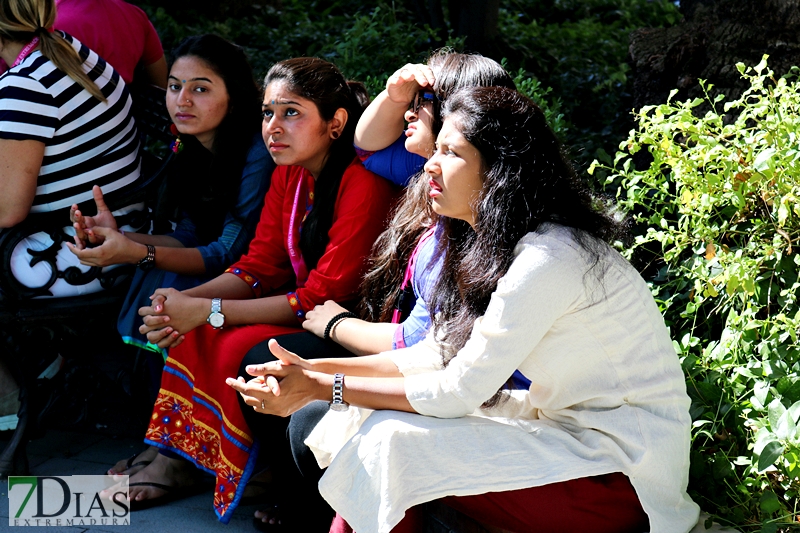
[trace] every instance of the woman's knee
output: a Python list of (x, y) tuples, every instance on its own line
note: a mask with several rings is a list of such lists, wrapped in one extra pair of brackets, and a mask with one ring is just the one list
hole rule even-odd
[(304, 477), (315, 479), (321, 478), (322, 472), (317, 463), (314, 454), (305, 443), (306, 439), (329, 409), (328, 403), (323, 401), (315, 401), (293, 414), (289, 423), (288, 433), (292, 454), (298, 468)]

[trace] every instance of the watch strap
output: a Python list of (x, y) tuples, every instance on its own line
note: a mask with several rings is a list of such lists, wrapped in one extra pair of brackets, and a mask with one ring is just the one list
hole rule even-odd
[(137, 262), (137, 266), (143, 269), (147, 269), (152, 268), (155, 264), (155, 257), (156, 249), (154, 245), (147, 244), (147, 255)]
[(349, 409), (349, 404), (343, 400), (344, 380), (345, 375), (341, 373), (336, 373), (334, 376), (332, 391), (332, 400), (329, 405), (330, 409), (337, 411), (343, 411)]

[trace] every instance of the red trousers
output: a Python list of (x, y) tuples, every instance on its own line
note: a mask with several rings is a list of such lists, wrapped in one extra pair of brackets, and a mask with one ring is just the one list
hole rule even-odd
[[(443, 498), (444, 503), (483, 524), (518, 533), (642, 533), (649, 530), (649, 521), (627, 476), (620, 472), (601, 476), (583, 478), (519, 490), (487, 493), (479, 495)], [(414, 533), (424, 531), (424, 519), (421, 505), (407, 511), (402, 521), (393, 529), (393, 533)], [(330, 533), (353, 533), (352, 529), (338, 513), (331, 526)]]

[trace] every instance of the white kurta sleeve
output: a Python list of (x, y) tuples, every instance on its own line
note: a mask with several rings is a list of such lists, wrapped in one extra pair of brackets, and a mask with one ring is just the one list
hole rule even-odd
[(583, 251), (572, 238), (568, 229), (556, 228), (542, 233), (530, 234), (521, 240), (515, 251), (516, 257), (506, 275), (500, 280), (483, 317), (476, 320), (470, 339), (445, 368), (437, 371), (407, 376), (405, 380), (406, 395), (413, 408), (420, 414), (444, 418), (455, 418), (473, 413), (481, 404), (494, 395), (548, 332), (558, 318), (580, 306), (584, 299), (584, 283), (595, 283), (593, 275), (584, 276), (588, 268)]
[(420, 342), (410, 347), (386, 352), (382, 354), (389, 357), (397, 367), (401, 374), (408, 376), (421, 373), (433, 372), (442, 369), (442, 357), (440, 353), (438, 344), (433, 339), (433, 333), (429, 332), (427, 336)]

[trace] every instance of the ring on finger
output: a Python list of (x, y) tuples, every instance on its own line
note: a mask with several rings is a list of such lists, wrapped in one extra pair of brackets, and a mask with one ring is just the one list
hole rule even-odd
[(264, 409), (265, 409), (266, 405), (265, 407), (265, 402), (262, 398), (261, 403), (261, 408)]

